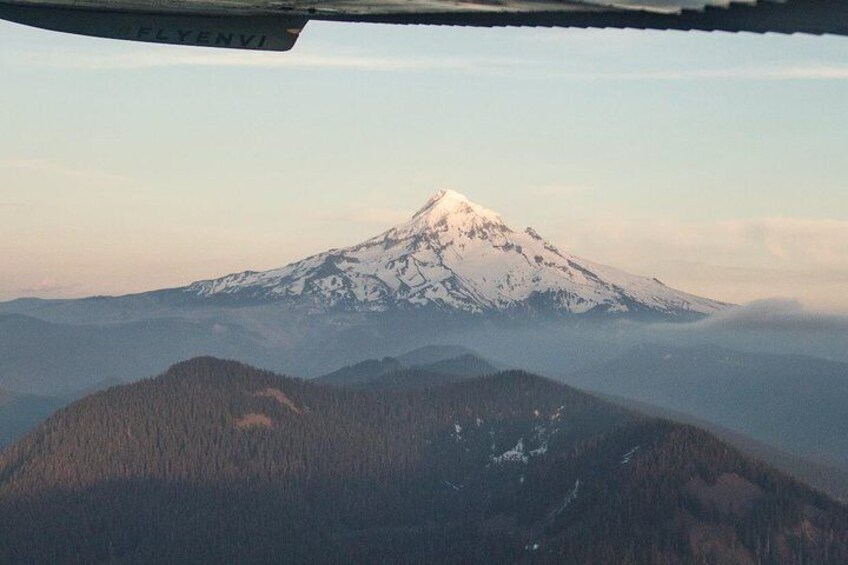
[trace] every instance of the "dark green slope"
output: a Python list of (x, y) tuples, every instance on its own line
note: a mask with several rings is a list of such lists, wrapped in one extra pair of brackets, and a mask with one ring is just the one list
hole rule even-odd
[(360, 391), (322, 386), (261, 371), (236, 363), (203, 358), (179, 364), (160, 377), (95, 394), (59, 412), (0, 457), (0, 563), (360, 563), (502, 563), (527, 562), (574, 563), (844, 563), (848, 557), (848, 513), (843, 507), (743, 456), (701, 430), (638, 416), (570, 388), (525, 373), (509, 372), (425, 390)]
[(848, 470), (815, 462), (784, 451), (714, 423), (699, 419), (691, 415), (641, 402), (610, 395), (596, 394), (600, 398), (634, 411), (654, 417), (691, 425), (707, 431), (723, 441), (735, 447), (745, 454), (760, 460), (843, 503), (848, 503)]

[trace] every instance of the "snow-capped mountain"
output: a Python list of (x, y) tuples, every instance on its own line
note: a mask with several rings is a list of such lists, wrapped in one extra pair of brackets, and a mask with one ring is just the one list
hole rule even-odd
[(637, 276), (568, 254), (542, 239), (531, 227), (520, 233), (509, 228), (498, 214), (472, 202), (458, 192), (440, 190), (409, 221), (350, 248), (330, 250), (278, 269), (264, 272), (245, 272), (194, 283), (181, 290), (194, 296), (242, 300), (303, 301), (320, 310), (336, 309), (365, 312), (381, 312), (395, 309), (432, 307), (471, 313), (518, 311), (582, 314), (597, 312), (620, 314), (647, 312), (673, 316), (707, 315), (726, 308), (726, 304), (669, 288), (656, 279)]

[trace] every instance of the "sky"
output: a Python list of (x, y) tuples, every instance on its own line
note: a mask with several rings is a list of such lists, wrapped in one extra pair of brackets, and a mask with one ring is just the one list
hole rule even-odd
[(736, 303), (768, 298), (796, 299), (813, 310), (848, 312), (848, 38), (709, 33), (524, 29), (457, 29), (310, 22), (292, 53), (255, 53), (126, 43), (58, 34), (0, 22), (0, 301), (24, 296), (63, 297), (129, 293), (180, 285), (233, 272), (273, 268), (329, 248), (351, 245), (407, 218), (440, 188), (451, 188), (496, 211), (516, 230), (530, 226), (568, 252), (661, 280), (683, 290)]

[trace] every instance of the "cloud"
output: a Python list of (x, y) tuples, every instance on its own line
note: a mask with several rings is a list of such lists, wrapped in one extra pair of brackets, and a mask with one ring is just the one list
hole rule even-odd
[[(517, 57), (439, 55), (435, 56), (388, 56), (351, 51), (345, 48), (337, 48), (332, 52), (310, 52), (305, 48), (283, 53), (222, 50), (198, 48), (142, 45), (109, 52), (82, 50), (21, 51), (7, 54), (6, 60), (18, 66), (89, 71), (129, 71), (161, 68), (206, 67), (257, 69), (347, 70), (362, 72), (444, 72), (544, 79), (558, 79), (572, 81), (799, 81), (819, 80), (836, 81), (848, 80), (848, 65), (824, 63), (817, 61), (788, 64), (768, 64), (711, 68), (670, 68), (606, 71), (586, 70), (572, 60), (541, 60)], [(598, 49), (597, 42), (593, 42), (591, 53)]]
[(722, 312), (693, 325), (697, 329), (772, 331), (832, 332), (848, 332), (848, 316), (837, 315), (807, 310), (799, 301), (783, 299), (769, 299), (752, 302), (737, 308)]
[(409, 220), (410, 214), (408, 210), (379, 207), (363, 207), (353, 209), (349, 214), (345, 216), (345, 219), (359, 223), (372, 225), (389, 226), (397, 224)]
[(568, 226), (569, 237), (578, 245), (584, 245), (595, 254), (602, 248), (613, 251), (618, 256), (643, 256), (647, 252), (655, 253), (659, 250), (668, 261), (690, 262), (692, 257), (701, 257), (702, 261), (748, 268), (760, 268), (802, 270), (813, 268), (848, 273), (848, 221), (836, 219), (793, 217), (744, 218), (707, 222), (681, 222), (660, 218), (634, 218), (614, 215), (607, 215), (602, 217), (593, 217), (584, 223), (574, 222)]
[(848, 252), (848, 220), (796, 217), (741, 218), (706, 222), (702, 221), (686, 222), (653, 215), (634, 217), (626, 212), (604, 211), (577, 215), (561, 226), (539, 226), (552, 242), (573, 253), (641, 275), (657, 277), (673, 287), (697, 294), (737, 303), (776, 296), (789, 296), (818, 307), (848, 312)]
[(176, 67), (218, 67), (276, 69), (344, 69), (362, 71), (391, 72), (423, 70), (458, 71), (470, 71), (476, 68), (507, 64), (506, 61), (443, 57), (436, 58), (416, 57), (388, 57), (352, 54), (286, 53), (234, 51), (182, 48), (177, 49), (167, 48), (142, 48), (126, 52), (110, 53), (88, 52), (31, 52), (18, 54), (11, 59), (27, 66), (96, 71), (121, 70), (135, 70)]
[(538, 196), (549, 197), (571, 197), (585, 194), (594, 191), (593, 187), (585, 185), (573, 185), (565, 184), (559, 185), (556, 184), (552, 185), (543, 185), (530, 188), (528, 192)]
[(766, 71), (766, 78), (781, 80), (844, 80), (848, 79), (848, 66), (834, 66), (810, 65), (808, 66), (797, 66), (785, 67), (781, 69), (774, 69), (770, 71)]
[(582, 76), (587, 80), (606, 80), (625, 81), (644, 80), (667, 81), (701, 81), (728, 80), (761, 81), (848, 80), (848, 65), (824, 65), (817, 63), (809, 63), (801, 65), (779, 65), (754, 67), (750, 66), (707, 69), (664, 69), (630, 72), (589, 73)]
[(0, 171), (5, 170), (16, 171), (64, 177), (79, 182), (85, 182), (113, 186), (117, 184), (129, 184), (134, 183), (134, 179), (104, 171), (89, 169), (77, 169), (49, 159), (37, 158), (17, 158), (0, 160)]
[(358, 224), (366, 226), (370, 229), (376, 228), (385, 229), (410, 219), (411, 215), (409, 210), (396, 208), (364, 205), (352, 205), (342, 212), (316, 211), (315, 216), (318, 221), (333, 223)]
[(19, 289), (18, 293), (20, 296), (64, 293), (76, 288), (77, 284), (62, 284), (52, 277), (45, 277), (32, 284), (31, 286)]
[(765, 218), (761, 219), (728, 222), (726, 227), (731, 235), (760, 245), (773, 257), (783, 262), (793, 262), (838, 268), (848, 269), (848, 221), (832, 219), (790, 218)]

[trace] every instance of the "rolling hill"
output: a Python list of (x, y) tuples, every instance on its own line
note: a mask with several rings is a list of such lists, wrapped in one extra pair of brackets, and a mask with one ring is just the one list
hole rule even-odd
[(0, 457), (0, 561), (20, 563), (71, 562), (336, 563), (369, 562), (517, 563), (844, 563), (848, 557), (848, 509), (751, 459), (699, 429), (636, 415), (566, 386), (522, 372), (508, 372), (424, 390), (360, 391), (319, 385), (212, 358), (201, 358), (178, 364), (159, 377), (94, 394), (59, 412)]
[(343, 367), (331, 373), (315, 378), (314, 382), (328, 385), (367, 388), (401, 387), (405, 388), (414, 387), (418, 388), (496, 373), (500, 369), (467, 348), (444, 346), (425, 346), (396, 357), (386, 357), (382, 359), (371, 359)]

